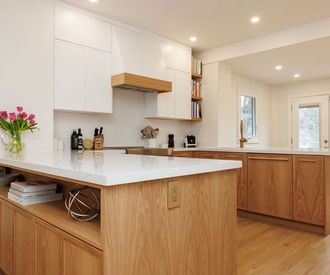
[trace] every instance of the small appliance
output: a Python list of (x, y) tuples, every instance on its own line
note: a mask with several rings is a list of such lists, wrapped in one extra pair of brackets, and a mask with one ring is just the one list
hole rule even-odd
[(197, 146), (197, 141), (195, 136), (193, 135), (187, 135), (184, 139), (184, 147), (187, 148), (196, 148)]

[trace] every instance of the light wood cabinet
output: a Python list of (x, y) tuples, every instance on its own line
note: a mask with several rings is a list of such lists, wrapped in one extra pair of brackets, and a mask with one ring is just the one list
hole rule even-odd
[(293, 202), (294, 220), (319, 225), (324, 225), (325, 220), (325, 187), (324, 182), (325, 178), (324, 163), (324, 156), (294, 156), (294, 173), (293, 196)]
[(14, 266), (15, 274), (34, 275), (35, 259), (35, 242), (34, 217), (24, 211), (18, 210), (20, 209), (15, 209), (14, 218)]
[(172, 155), (174, 157), (178, 157), (193, 158), (194, 156), (194, 152), (192, 151), (174, 151)]
[(247, 167), (246, 154), (242, 153), (226, 152), (222, 155), (225, 160), (233, 160), (242, 161), (242, 168), (238, 170), (237, 171), (238, 176), (237, 191), (237, 208), (240, 209), (247, 209), (248, 205), (248, 189), (246, 175), (247, 177)]
[(70, 275), (74, 274), (85, 275), (98, 275), (103, 273), (102, 256), (102, 252), (89, 246), (84, 243), (73, 238), (64, 238), (63, 243), (64, 275)]
[(14, 234), (14, 207), (10, 204), (0, 199), (0, 205), (1, 209), (0, 216), (0, 245), (1, 243), (0, 250), (0, 259), (1, 269), (6, 273), (10, 275), (13, 274), (14, 265), (13, 261), (14, 257), (14, 248), (13, 244)]
[(63, 274), (63, 243), (60, 231), (49, 225), (43, 222), (37, 220), (35, 226), (35, 236), (36, 240), (35, 245), (35, 253), (37, 261), (35, 275), (43, 275), (45, 274), (50, 275), (56, 275)]
[(211, 152), (205, 151), (195, 151), (194, 156), (195, 158), (212, 159), (223, 159), (224, 157), (223, 153), (221, 152), (213, 152), (209, 151)]
[(292, 210), (292, 156), (286, 155), (253, 154), (248, 154), (248, 210), (254, 212), (283, 218), (292, 219), (293, 215)]

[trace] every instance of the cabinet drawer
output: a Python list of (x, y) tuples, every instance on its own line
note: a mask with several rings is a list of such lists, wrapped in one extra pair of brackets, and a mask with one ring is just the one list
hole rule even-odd
[(172, 155), (174, 157), (178, 157), (193, 158), (194, 156), (194, 152), (192, 151), (174, 151)]
[(219, 152), (213, 152), (201, 151), (197, 151), (194, 153), (194, 157), (196, 158), (211, 159), (223, 159), (223, 153)]

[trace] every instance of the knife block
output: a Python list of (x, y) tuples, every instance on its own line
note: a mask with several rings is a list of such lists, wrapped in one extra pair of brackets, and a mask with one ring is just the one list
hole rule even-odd
[(102, 134), (100, 135), (94, 136), (94, 150), (103, 150), (104, 142), (104, 135)]

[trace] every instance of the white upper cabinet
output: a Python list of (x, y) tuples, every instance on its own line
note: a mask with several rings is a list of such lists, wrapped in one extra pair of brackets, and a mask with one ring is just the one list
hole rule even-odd
[(106, 51), (111, 52), (111, 24), (91, 16), (83, 14), (59, 5), (55, 5), (55, 38), (86, 46)]
[(191, 59), (192, 53), (191, 48), (175, 44), (176, 43), (163, 42), (162, 45), (162, 54), (164, 59), (164, 63), (166, 67), (186, 72), (191, 73)]
[(59, 40), (55, 40), (55, 110), (94, 113), (112, 113), (112, 88), (110, 83), (111, 75), (111, 53), (82, 46)]
[(168, 78), (172, 83), (172, 92), (170, 93), (154, 94), (150, 93), (145, 95), (145, 114), (147, 118), (165, 118), (174, 119), (191, 120), (191, 73), (181, 71), (169, 68), (166, 68), (166, 74)]

